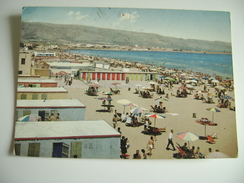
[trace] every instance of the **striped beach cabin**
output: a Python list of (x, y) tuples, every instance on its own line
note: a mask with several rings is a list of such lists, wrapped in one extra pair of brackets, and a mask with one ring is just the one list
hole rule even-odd
[(146, 81), (153, 80), (153, 78), (159, 73), (155, 72), (132, 72), (114, 71), (80, 71), (80, 75), (79, 73), (80, 78), (85, 79), (97, 80), (98, 78), (101, 80), (119, 80), (123, 81), (127, 79), (128, 79), (131, 81)]
[(17, 100), (16, 113), (16, 120), (23, 116), (31, 114), (36, 114), (40, 116), (42, 121), (48, 121), (52, 113), (56, 117), (58, 112), (60, 115), (60, 120), (66, 121), (70, 121), (85, 120), (86, 106), (77, 99), (56, 99), (50, 100), (46, 99), (48, 100)]
[(120, 140), (121, 134), (114, 129), (113, 127), (103, 120), (98, 120), (96, 121), (72, 121), (46, 122), (16, 122), (15, 133), (15, 154), (19, 156), (43, 157), (66, 158), (76, 158), (111, 159), (120, 159)]
[(66, 99), (68, 96), (68, 92), (65, 88), (61, 87), (40, 87), (36, 88), (22, 87), (17, 89), (17, 100), (36, 100), (53, 99)]

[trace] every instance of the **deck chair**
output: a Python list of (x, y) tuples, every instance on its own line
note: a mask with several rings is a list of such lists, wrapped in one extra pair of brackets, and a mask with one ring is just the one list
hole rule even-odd
[(181, 158), (187, 158), (187, 154), (179, 147), (177, 147), (179, 154), (180, 152)]
[(207, 142), (211, 144), (215, 143), (215, 142), (211, 136), (209, 135), (207, 136), (208, 140)]
[(212, 139), (217, 139), (218, 137), (217, 138), (218, 133), (214, 132), (216, 133), (214, 133), (211, 135)]

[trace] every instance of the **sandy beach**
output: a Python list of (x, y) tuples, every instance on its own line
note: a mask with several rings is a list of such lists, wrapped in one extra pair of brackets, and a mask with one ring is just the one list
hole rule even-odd
[[(195, 149), (200, 146), (200, 150), (203, 155), (208, 155), (208, 148), (210, 148), (214, 151), (218, 150), (234, 159), (238, 155), (235, 112), (227, 108), (220, 108), (217, 107), (218, 103), (217, 97), (213, 97), (214, 104), (203, 103), (203, 101), (194, 99), (194, 93), (198, 90), (203, 90), (203, 86), (196, 86), (192, 93), (186, 98), (179, 98), (171, 95), (171, 94), (175, 95), (181, 84), (174, 84), (172, 89), (165, 88), (165, 93), (169, 95), (169, 101), (163, 102), (163, 106), (169, 111), (161, 114), (167, 118), (156, 120), (156, 127), (161, 128), (166, 127), (166, 132), (156, 136), (155, 147), (152, 152), (154, 154), (148, 158), (151, 159), (175, 159), (172, 155), (178, 151), (166, 150), (170, 129), (174, 130), (173, 142), (176, 148), (176, 143), (182, 145), (186, 142), (177, 137), (177, 133), (190, 131), (200, 136), (205, 136), (205, 126), (195, 122), (202, 117), (212, 120), (213, 112), (206, 110), (208, 108), (217, 108), (221, 110), (221, 112), (214, 113), (214, 123), (217, 123), (217, 126), (206, 126), (206, 135), (212, 135), (213, 133), (217, 133), (217, 137), (214, 144), (207, 143), (207, 140), (198, 140), (190, 142), (189, 141), (190, 147), (195, 146)], [(123, 81), (109, 80), (100, 80), (98, 84), (100, 85), (99, 89), (98, 96), (88, 96), (85, 92), (88, 88), (88, 83), (78, 80), (73, 80), (72, 86), (65, 85), (64, 80), (58, 80), (58, 87), (63, 87), (68, 90), (68, 97), (79, 99), (86, 107), (86, 114), (85, 119), (88, 120), (104, 119), (112, 126), (112, 120), (115, 109), (119, 113), (124, 113), (124, 106), (116, 102), (121, 99), (126, 99), (139, 106), (148, 109), (142, 113), (150, 112), (151, 105), (159, 104), (154, 100), (160, 97), (165, 98), (165, 95), (158, 94), (155, 92), (150, 92), (153, 94), (153, 98), (141, 98), (138, 94), (134, 94), (136, 86), (136, 84), (140, 84), (139, 90), (143, 90), (143, 87), (149, 87), (150, 85), (148, 81), (131, 81), (127, 84)], [(137, 149), (139, 150), (144, 149), (148, 152), (146, 147), (151, 135), (143, 134), (143, 125), (138, 127), (130, 127), (125, 125), (125, 123), (118, 121), (118, 126), (121, 129), (122, 135), (129, 139), (130, 146), (127, 153), (130, 155), (129, 159), (132, 159)], [(114, 107), (112, 112), (98, 112), (95, 110), (103, 110), (102, 101), (97, 99), (100, 97), (106, 97), (102, 92), (109, 92), (111, 87), (115, 90), (116, 86), (110, 84), (115, 82), (121, 83), (117, 87), (120, 91), (120, 94), (112, 95), (112, 103)], [(215, 87), (207, 86), (209, 93), (215, 93)], [(232, 91), (227, 91), (227, 95), (228, 95), (234, 98), (234, 90)], [(125, 112), (130, 112), (131, 108), (129, 107), (125, 107)], [(203, 93), (204, 97), (207, 98), (207, 93)], [(233, 107), (235, 101), (231, 101)], [(196, 112), (196, 118), (192, 116)], [(93, 83), (98, 81), (91, 80)], [(154, 119), (150, 118), (153, 123)], [(128, 88), (132, 88), (129, 92)]]

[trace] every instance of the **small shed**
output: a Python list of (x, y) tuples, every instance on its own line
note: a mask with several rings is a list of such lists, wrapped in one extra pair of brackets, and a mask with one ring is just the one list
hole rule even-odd
[(77, 99), (58, 99), (48, 100), (43, 99), (45, 100), (17, 100), (16, 113), (17, 119), (18, 119), (23, 116), (31, 114), (36, 114), (40, 116), (42, 121), (49, 121), (49, 117), (53, 114), (55, 118), (59, 112), (60, 117), (59, 115), (60, 120), (66, 121), (70, 121), (85, 120), (86, 106)]
[(24, 87), (22, 88), (18, 88), (17, 91), (17, 100), (36, 100), (53, 99), (66, 99), (68, 96), (68, 92), (65, 88), (61, 87), (46, 87), (34, 88)]
[(45, 79), (18, 79), (18, 86), (31, 87), (57, 87), (57, 81), (53, 80)]
[(21, 156), (44, 157), (69, 158), (87, 158), (110, 159), (120, 159), (120, 140), (121, 134), (114, 129), (113, 127), (103, 120), (98, 120), (96, 121), (72, 121), (48, 122), (16, 122), (15, 133), (15, 154)]

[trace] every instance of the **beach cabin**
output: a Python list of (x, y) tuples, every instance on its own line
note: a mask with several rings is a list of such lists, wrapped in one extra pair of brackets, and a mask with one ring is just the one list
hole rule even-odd
[(93, 67), (89, 61), (83, 61), (85, 62), (75, 63), (58, 62), (44, 62), (49, 65), (49, 69), (51, 70), (51, 74), (53, 75), (57, 73), (61, 73), (59, 72), (63, 71), (71, 75), (76, 75), (77, 71), (81, 69), (87, 69), (91, 70)]
[(85, 120), (86, 106), (83, 104), (77, 99), (55, 99), (51, 100), (47, 99), (48, 100), (43, 99), (45, 100), (17, 100), (16, 113), (16, 118), (18, 119), (23, 116), (31, 114), (36, 114), (40, 116), (41, 117), (41, 121), (49, 121), (49, 119), (52, 113), (53, 114), (55, 118), (59, 112), (60, 116), (60, 120), (65, 121), (69, 121), (73, 120), (74, 121), (81, 120)]
[(67, 99), (68, 95), (68, 92), (65, 88), (61, 87), (40, 87), (36, 88), (22, 87), (17, 89), (17, 100), (36, 100), (53, 99)]
[(15, 133), (15, 154), (19, 156), (44, 157), (67, 158), (73, 158), (114, 159), (120, 159), (120, 140), (121, 134), (118, 132), (104, 120), (99, 120), (97, 121), (74, 121), (44, 122), (16, 122)]
[(18, 86), (29, 87), (57, 87), (57, 81), (53, 80), (45, 79), (18, 79)]
[(97, 80), (98, 78), (101, 80), (118, 80), (122, 81), (126, 80), (126, 78), (130, 80), (131, 81), (148, 81), (153, 80), (155, 75), (159, 75), (158, 74), (157, 72), (133, 72), (115, 71), (80, 71), (79, 76), (80, 78), (85, 79)]

